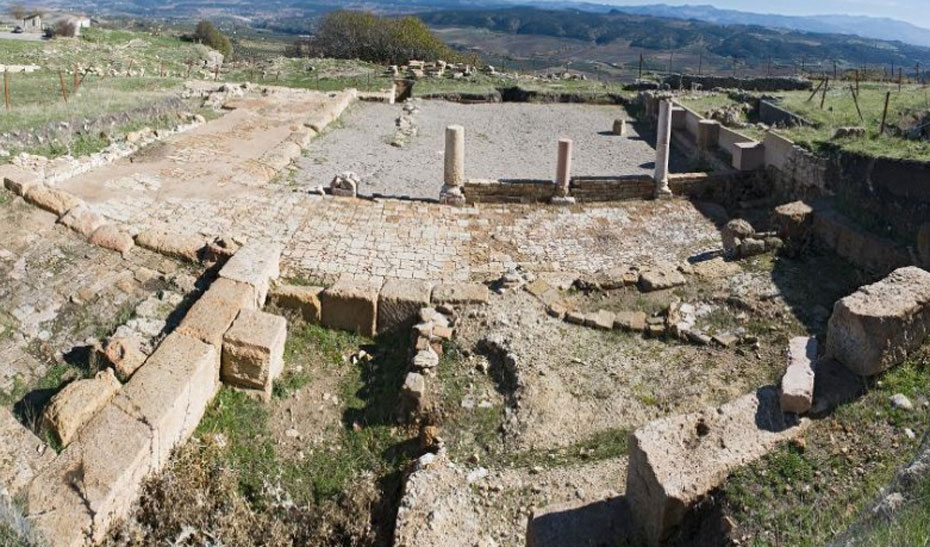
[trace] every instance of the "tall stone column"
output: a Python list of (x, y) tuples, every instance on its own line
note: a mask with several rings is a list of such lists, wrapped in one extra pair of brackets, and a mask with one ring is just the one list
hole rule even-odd
[(572, 158), (572, 140), (568, 139), (560, 139), (558, 142), (558, 151), (556, 181), (556, 191), (551, 202), (554, 204), (568, 204), (576, 202), (570, 195), (571, 166)]
[(669, 159), (670, 145), (672, 126), (672, 104), (670, 100), (661, 100), (659, 108), (655, 169), (656, 198), (671, 197), (672, 194), (668, 183)]
[(465, 181), (464, 168), (464, 128), (460, 125), (451, 125), (446, 128), (445, 135), (444, 176), (444, 183), (440, 195), (440, 203), (462, 206), (465, 202), (463, 187)]

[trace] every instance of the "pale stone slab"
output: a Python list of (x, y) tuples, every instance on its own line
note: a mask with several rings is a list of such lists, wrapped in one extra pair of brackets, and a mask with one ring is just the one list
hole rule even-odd
[(808, 412), (811, 408), (814, 390), (815, 376), (814, 367), (817, 355), (817, 342), (815, 338), (809, 337), (796, 337), (789, 340), (788, 357), (786, 371), (782, 379), (780, 400), (782, 411), (800, 414)]
[(283, 356), (287, 333), (287, 322), (283, 317), (255, 310), (243, 310), (223, 339), (221, 377), (224, 383), (237, 387), (262, 391), (266, 399), (270, 398), (273, 381), (279, 376), (283, 369)]
[(248, 284), (222, 278), (217, 278), (210, 286), (202, 298), (210, 300), (216, 299), (231, 303), (242, 309), (256, 309), (256, 303), (258, 299), (257, 293), (255, 288)]
[(335, 284), (322, 292), (320, 296), (322, 308), (321, 320), (323, 325), (327, 327), (351, 331), (364, 336), (374, 336), (376, 332), (377, 306), (380, 285), (367, 280), (357, 280), (347, 276), (342, 276)]
[(134, 246), (133, 238), (127, 233), (123, 231), (117, 226), (113, 224), (105, 224), (93, 232), (89, 239), (91, 243), (100, 247), (116, 251), (125, 254)]
[(40, 179), (34, 172), (26, 170), (10, 164), (0, 166), (0, 178), (2, 178), (5, 188), (10, 191), (22, 197), (34, 186), (40, 183)]
[(219, 388), (218, 348), (180, 333), (170, 334), (113, 400), (116, 405), (151, 428), (153, 435), (151, 450), (155, 465), (159, 467), (167, 462), (171, 450), (188, 439), (199, 423), (209, 403)]
[(63, 215), (71, 209), (83, 204), (82, 200), (66, 192), (39, 183), (30, 187), (24, 197), (26, 201), (38, 207), (53, 213), (59, 216)]
[(282, 249), (280, 245), (267, 242), (253, 242), (243, 246), (229, 260), (220, 271), (220, 277), (248, 284), (254, 287), (256, 291), (256, 297), (255, 308), (262, 308), (268, 293), (271, 281), (278, 278), (280, 274), (279, 266)]
[(181, 333), (217, 347), (221, 346), (224, 335), (239, 314), (242, 306), (237, 303), (220, 298), (212, 297), (208, 292), (192, 305), (178, 327), (176, 332)]
[(110, 524), (126, 515), (140, 492), (143, 480), (156, 466), (152, 451), (154, 434), (152, 426), (122, 410), (113, 399), (64, 451), (50, 465), (37, 475), (26, 491), (26, 517), (35, 531), (50, 545), (57, 547), (80, 547), (101, 542)]
[(15, 416), (6, 408), (0, 408), (0, 472), (0, 490), (5, 489), (12, 496), (17, 495), (33, 478), (40, 471), (54, 460), (55, 452), (49, 448), (29, 430), (16, 420)]
[(434, 287), (432, 294), (432, 304), (439, 304), (456, 305), (469, 304), (483, 304), (487, 302), (490, 296), (490, 292), (487, 286), (477, 283), (440, 283)]
[(428, 281), (389, 279), (385, 283), (381, 290), (378, 302), (378, 321), (377, 328), (379, 333), (396, 332), (407, 329), (417, 321), (420, 309), (429, 307), (433, 283)]
[(321, 310), (320, 295), (324, 289), (316, 286), (281, 285), (271, 288), (270, 300), (273, 305), (283, 310), (291, 310), (300, 314), (304, 321), (311, 324), (319, 324), (321, 319)]
[(115, 337), (110, 339), (101, 347), (97, 351), (97, 362), (113, 369), (117, 378), (122, 381), (128, 380), (137, 369), (145, 362), (146, 356), (142, 349), (142, 339), (131, 335), (126, 337)]
[(639, 281), (639, 288), (645, 292), (649, 292), (668, 289), (679, 286), (684, 284), (686, 280), (682, 274), (669, 265), (668, 267), (659, 267), (650, 269), (642, 272)]
[(917, 267), (905, 267), (894, 271), (881, 281), (862, 287), (854, 293), (836, 302), (827, 328), (826, 357), (836, 359), (858, 375), (873, 376), (903, 361), (909, 353), (920, 347), (930, 332), (930, 273)]
[(194, 235), (178, 233), (162, 228), (155, 228), (142, 231), (136, 236), (135, 241), (136, 245), (153, 251), (169, 257), (195, 262), (199, 262), (201, 253), (207, 242), (202, 238)]
[(780, 412), (777, 389), (767, 387), (741, 397), (718, 408), (709, 408), (690, 414), (667, 417), (648, 423), (631, 434), (629, 464), (626, 493), (635, 522), (647, 545), (660, 545), (682, 521), (690, 507), (723, 482), (732, 471), (765, 455), (778, 443), (796, 437), (804, 431), (809, 422)]
[(67, 446), (74, 438), (80, 429), (86, 425), (114, 396), (121, 386), (112, 369), (108, 368), (100, 372), (93, 378), (82, 379), (70, 383), (52, 398), (44, 412), (44, 424), (58, 439), (62, 446)]
[(94, 212), (85, 206), (78, 206), (69, 210), (65, 215), (60, 218), (59, 222), (63, 225), (88, 238), (99, 228), (106, 223), (104, 217)]

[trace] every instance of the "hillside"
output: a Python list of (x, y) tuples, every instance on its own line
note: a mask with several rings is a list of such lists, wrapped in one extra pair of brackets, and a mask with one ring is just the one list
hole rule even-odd
[(649, 50), (706, 52), (719, 57), (738, 59), (740, 63), (752, 67), (760, 67), (772, 62), (793, 65), (803, 62), (810, 64), (838, 61), (841, 67), (855, 67), (863, 65), (891, 65), (912, 67), (917, 63), (927, 66), (930, 61), (930, 48), (837, 34), (823, 34), (773, 29), (757, 26), (739, 25), (723, 26), (695, 20), (680, 20), (618, 12), (597, 13), (575, 10), (547, 10), (532, 8), (511, 8), (495, 10), (445, 11), (422, 14), (422, 19), (432, 26), (473, 27), (519, 35), (538, 35), (586, 41), (597, 45), (627, 43), (629, 47)]
[(820, 33), (850, 34), (874, 39), (898, 41), (921, 46), (930, 47), (930, 30), (903, 21), (887, 18), (834, 14), (811, 16), (792, 16), (721, 9), (709, 5), (691, 6), (675, 6), (663, 4), (636, 6), (616, 6), (611, 9), (626, 13), (688, 20), (693, 19), (723, 25), (756, 25), (771, 28), (778, 28)]

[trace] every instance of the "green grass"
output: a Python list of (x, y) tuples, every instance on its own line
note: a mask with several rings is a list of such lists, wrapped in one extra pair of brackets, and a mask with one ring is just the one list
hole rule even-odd
[(749, 545), (822, 545), (846, 528), (882, 487), (894, 477), (898, 468), (909, 461), (917, 447), (918, 440), (907, 438), (903, 433), (905, 426), (919, 433), (925, 429), (930, 410), (919, 404), (910, 412), (892, 409), (888, 398), (895, 393), (903, 393), (913, 401), (930, 395), (930, 357), (924, 352), (883, 375), (861, 399), (840, 407), (830, 416), (816, 421), (806, 435), (804, 444), (785, 443), (761, 460), (734, 473), (721, 490), (725, 505), (739, 526), (739, 533), (752, 535)]
[[(861, 83), (858, 101), (864, 121), (859, 118), (848, 83), (844, 82), (841, 87), (832, 83), (824, 104), (824, 109), (820, 108), (820, 94), (808, 103), (810, 92), (794, 92), (780, 93), (784, 107), (818, 125), (818, 127), (799, 127), (786, 130), (785, 134), (799, 144), (815, 150), (822, 146), (835, 144), (848, 151), (879, 157), (904, 158), (930, 160), (930, 141), (911, 141), (886, 135), (878, 136), (886, 92), (891, 91), (887, 120), (887, 126), (897, 125), (902, 113), (913, 111), (926, 111), (930, 106), (930, 90), (921, 86), (905, 85), (900, 93), (896, 85), (875, 83)], [(867, 128), (868, 134), (866, 138), (850, 138), (833, 141), (832, 138), (837, 127), (859, 126)]]
[[(306, 448), (303, 460), (279, 453), (269, 427), (269, 408), (241, 393), (223, 388), (198, 427), (198, 435), (221, 434), (227, 442), (222, 454), (229, 465), (238, 470), (240, 490), (253, 502), (260, 501), (263, 484), (280, 484), (296, 503), (309, 503), (332, 499), (349, 488), (353, 479), (364, 473), (372, 473), (383, 480), (398, 480), (401, 469), (415, 456), (416, 444), (410, 441), (404, 430), (396, 428), (395, 415), (397, 399), (406, 368), (407, 345), (403, 339), (380, 340), (375, 348), (368, 339), (311, 325), (300, 325), (290, 333), (285, 352), (286, 367), (284, 376), (275, 387), (275, 398), (286, 398), (313, 380), (312, 374), (338, 374), (342, 377), (338, 394), (344, 403), (342, 421), (324, 444)], [(363, 346), (375, 356), (353, 365), (344, 358)]]
[(881, 519), (870, 527), (856, 540), (855, 544), (867, 547), (882, 547), (891, 545), (922, 546), (930, 545), (930, 476), (925, 476), (910, 494), (910, 502), (896, 513), (889, 519)]

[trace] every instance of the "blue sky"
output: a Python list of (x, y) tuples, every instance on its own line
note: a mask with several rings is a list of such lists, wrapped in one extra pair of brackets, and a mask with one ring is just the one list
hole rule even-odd
[(719, 8), (730, 9), (759, 13), (775, 13), (789, 15), (844, 14), (851, 15), (865, 15), (894, 18), (925, 27), (930, 28), (930, 0), (779, 0), (766, 2), (739, 0), (664, 0), (660, 1), (642, 0), (592, 0), (601, 3), (628, 5), (639, 5), (657, 3), (676, 5), (686, 4), (697, 5), (711, 4)]

